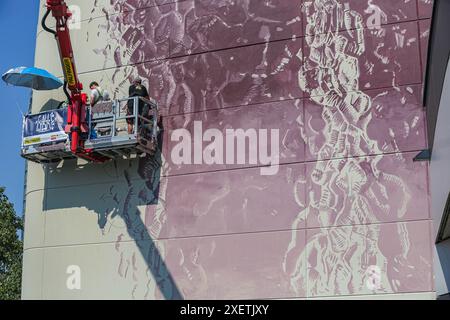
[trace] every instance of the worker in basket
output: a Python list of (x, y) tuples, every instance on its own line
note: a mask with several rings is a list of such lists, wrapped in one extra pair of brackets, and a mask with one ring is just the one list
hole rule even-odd
[[(141, 97), (149, 99), (149, 95), (146, 87), (142, 84), (142, 80), (139, 78), (135, 78), (129, 88), (129, 98), (137, 97)], [(143, 101), (139, 99), (138, 108), (138, 115), (145, 116), (148, 114), (149, 110), (148, 111), (149, 106)], [(129, 99), (127, 105), (127, 116), (134, 115), (134, 99)], [(135, 118), (127, 118), (128, 128), (128, 134), (133, 134), (134, 130), (134, 126)], [(138, 122), (138, 126), (142, 125), (141, 124), (141, 120), (139, 118)]]
[[(108, 92), (100, 87), (98, 83), (99, 82), (94, 81), (90, 83), (89, 87), (91, 91), (90, 98), (90, 102), (91, 108), (97, 104), (98, 102), (105, 101), (110, 101), (110, 97)], [(92, 139), (96, 139), (97, 137), (97, 133), (95, 129), (96, 124), (92, 124), (90, 130), (90, 134), (89, 138)], [(89, 109), (87, 109), (87, 118), (88, 120), (90, 116)]]
[(101, 101), (109, 101), (110, 99), (109, 93), (106, 90), (102, 89), (96, 81), (92, 81), (89, 87), (91, 91), (90, 98), (90, 103), (92, 108), (96, 103), (97, 103)]

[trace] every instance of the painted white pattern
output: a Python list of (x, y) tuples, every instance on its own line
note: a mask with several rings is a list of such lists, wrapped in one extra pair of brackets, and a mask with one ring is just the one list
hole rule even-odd
[[(299, 256), (296, 249), (297, 233), (293, 231), (292, 240), (285, 255), (284, 270), (290, 276), (292, 289), (300, 296), (306, 292), (308, 296), (346, 294), (383, 293), (395, 290), (388, 278), (387, 269), (388, 260), (378, 246), (380, 232), (379, 219), (373, 211), (378, 209), (388, 215), (396, 215), (400, 218), (404, 215), (410, 196), (407, 186), (399, 177), (382, 172), (377, 166), (382, 156), (351, 158), (356, 155), (383, 154), (376, 141), (368, 137), (368, 126), (371, 120), (372, 99), (359, 88), (360, 71), (359, 60), (366, 50), (363, 20), (360, 14), (350, 8), (348, 3), (335, 0), (317, 0), (305, 2), (304, 8), (307, 17), (306, 42), (309, 53), (298, 75), (300, 87), (311, 96), (311, 101), (322, 108), (322, 117), (325, 122), (323, 133), (325, 141), (317, 153), (318, 161), (311, 174), (310, 180), (313, 186), (308, 195), (307, 204), (292, 226), (294, 231), (302, 220), (312, 221), (311, 214), (319, 221), (319, 226), (333, 228), (321, 229), (308, 240), (306, 247)], [(402, 199), (397, 199), (401, 204), (397, 211), (390, 207), (386, 189), (398, 188), (402, 190)], [(375, 267), (381, 272), (378, 286), (367, 286), (368, 269)], [(399, 223), (399, 236), (404, 249), (403, 257), (407, 256), (409, 250), (407, 229)]]

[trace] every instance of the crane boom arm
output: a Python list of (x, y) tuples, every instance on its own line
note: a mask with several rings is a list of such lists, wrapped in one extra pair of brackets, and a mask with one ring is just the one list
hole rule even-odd
[[(69, 134), (71, 142), (71, 152), (78, 157), (95, 162), (103, 162), (108, 159), (104, 157), (84, 148), (84, 142), (89, 131), (86, 119), (86, 111), (87, 97), (85, 93), (82, 94), (83, 86), (79, 79), (76, 69), (68, 22), (72, 15), (67, 5), (64, 0), (47, 0), (46, 5), (47, 11), (42, 20), (42, 26), (44, 30), (53, 34), (57, 40), (61, 63), (64, 74), (65, 82), (70, 92), (70, 96), (65, 88), (66, 95), (68, 95), (69, 102), (68, 111), (66, 132)], [(52, 30), (46, 26), (45, 22), (50, 12), (56, 21), (56, 30)]]

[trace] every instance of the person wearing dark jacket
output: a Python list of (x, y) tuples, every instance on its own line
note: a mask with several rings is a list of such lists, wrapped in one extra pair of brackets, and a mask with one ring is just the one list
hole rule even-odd
[[(141, 97), (149, 99), (149, 95), (146, 87), (142, 83), (141, 79), (136, 78), (133, 82), (129, 89), (129, 98), (136, 97)], [(128, 134), (132, 134), (134, 130), (134, 123), (136, 119), (132, 118), (127, 119), (128, 127)], [(143, 116), (145, 109), (146, 103), (139, 99), (138, 108), (138, 114)], [(133, 115), (134, 100), (129, 100), (127, 106), (127, 116)], [(138, 120), (138, 125), (140, 122)]]

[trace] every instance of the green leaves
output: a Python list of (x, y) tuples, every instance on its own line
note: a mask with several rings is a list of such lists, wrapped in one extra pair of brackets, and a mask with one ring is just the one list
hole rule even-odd
[(23, 230), (23, 220), (16, 216), (14, 208), (4, 193), (5, 189), (0, 186), (0, 300), (13, 300), (20, 299), (21, 291), (22, 256), (23, 248), (22, 242), (18, 236), (18, 231)]

